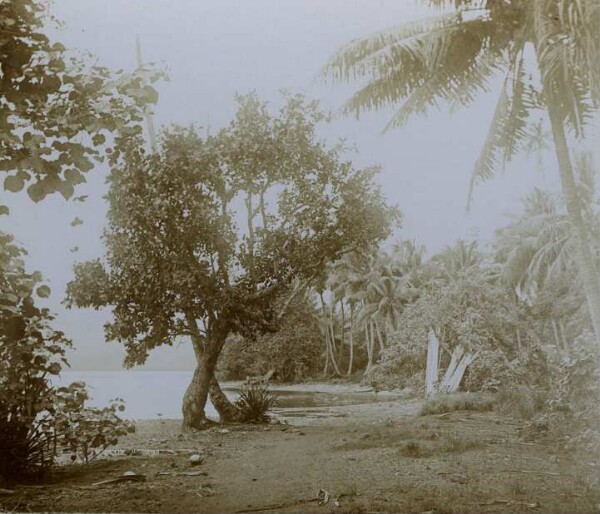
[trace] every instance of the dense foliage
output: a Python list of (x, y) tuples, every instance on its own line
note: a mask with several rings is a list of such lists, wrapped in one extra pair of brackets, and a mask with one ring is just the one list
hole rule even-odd
[(600, 4), (597, 0), (516, 0), (508, 2), (493, 0), (464, 0), (453, 2), (437, 0), (433, 4), (446, 8), (440, 16), (397, 27), (355, 40), (332, 57), (323, 73), (334, 81), (366, 81), (346, 104), (346, 111), (358, 113), (401, 104), (386, 128), (402, 126), (414, 115), (425, 113), (444, 102), (453, 108), (472, 105), (479, 94), (487, 93), (492, 77), (502, 76), (502, 83), (487, 137), (473, 168), (469, 199), (476, 182), (488, 179), (519, 152), (542, 147), (551, 139), (554, 147), (573, 250), (596, 340), (600, 346), (600, 276), (596, 253), (590, 239), (596, 236), (586, 222), (586, 213), (578, 191), (574, 170), (577, 150), (597, 116), (600, 103)]
[[(115, 73), (104, 67), (87, 64), (85, 59), (58, 42), (52, 43), (44, 32), (44, 24), (50, 22), (47, 16), (48, 3), (43, 0), (13, 0), (0, 2), (0, 171), (4, 176), (3, 181), (4, 189), (13, 192), (21, 191), (26, 185), (29, 197), (36, 202), (57, 191), (66, 199), (71, 198), (77, 185), (85, 182), (85, 173), (94, 168), (94, 161), (101, 161), (108, 155), (113, 162), (119, 155), (120, 144), (128, 138), (142, 131), (144, 108), (157, 101), (157, 93), (149, 84), (161, 75), (140, 69), (133, 74)], [(1, 212), (7, 212), (4, 205)]]
[[(322, 310), (323, 358), (325, 365), (334, 358), (334, 374), (343, 375), (340, 349), (356, 347), (371, 357), (371, 362), (362, 362), (357, 368), (364, 373), (364, 380), (376, 387), (411, 388), (418, 392), (424, 387), (428, 334), (433, 329), (441, 345), (440, 370), (446, 369), (456, 348), (474, 357), (461, 382), (462, 390), (503, 392), (509, 398), (507, 390), (526, 391), (534, 405), (553, 411), (569, 409), (573, 418), (597, 415), (597, 394), (598, 353), (592, 343), (591, 320), (581, 285), (582, 278), (574, 258), (572, 230), (559, 196), (536, 190), (523, 201), (523, 208), (508, 225), (498, 230), (489, 251), (462, 240), (424, 261), (422, 250), (411, 241), (400, 244), (388, 253), (376, 249), (372, 254), (348, 255), (330, 267), (325, 291), (320, 295), (329, 298)], [(588, 160), (582, 159), (578, 177), (578, 192), (589, 227), (598, 227), (598, 198)], [(590, 239), (595, 255), (600, 255), (600, 240), (595, 236)], [(357, 316), (349, 317), (350, 306), (354, 306)]]
[(257, 337), (232, 337), (226, 344), (219, 363), (220, 374), (224, 379), (235, 380), (244, 379), (248, 376), (264, 376), (273, 369), (274, 372), (273, 380), (284, 382), (297, 382), (320, 375), (321, 365), (322, 342), (319, 336), (319, 325), (315, 315), (315, 309), (303, 295), (289, 305), (278, 326), (276, 331), (257, 335)]
[[(315, 125), (326, 118), (315, 105), (298, 96), (286, 96), (283, 108), (273, 114), (253, 94), (239, 99), (239, 109), (230, 124), (215, 135), (203, 139), (195, 128), (170, 130), (163, 133), (160, 153), (146, 154), (141, 140), (132, 140), (124, 155), (123, 163), (110, 172), (109, 225), (104, 236), (108, 252), (104, 260), (78, 264), (68, 289), (69, 301), (83, 307), (113, 306), (114, 321), (107, 325), (107, 339), (120, 341), (127, 347), (127, 365), (144, 363), (149, 351), (182, 336), (191, 337), (199, 368), (184, 400), (184, 423), (195, 426), (203, 424), (207, 389), (211, 387), (211, 399), (224, 419), (233, 412), (214, 378), (214, 368), (228, 336), (235, 333), (248, 337), (275, 329), (280, 318), (279, 299), (289, 292), (290, 300), (309, 283), (322, 275), (325, 264), (350, 251), (386, 239), (398, 212), (387, 206), (374, 180), (376, 169), (357, 170), (341, 158), (341, 146), (329, 148), (315, 136)], [(299, 280), (302, 284), (294, 290), (292, 280)]]
[(24, 251), (14, 244), (11, 236), (0, 232), (0, 409), (0, 477), (8, 479), (21, 479), (41, 476), (55, 461), (62, 452), (68, 452), (74, 460), (79, 459), (86, 462), (117, 441), (118, 437), (133, 430), (133, 425), (119, 418), (115, 413), (123, 408), (122, 402), (116, 401), (105, 409), (89, 408), (84, 405), (88, 397), (84, 384), (76, 382), (66, 386), (58, 386), (60, 370), (67, 364), (65, 354), (71, 343), (63, 333), (52, 328), (52, 316), (47, 309), (36, 307), (35, 297), (46, 297), (51, 293), (47, 285), (40, 285), (41, 277), (39, 273), (27, 274), (22, 259)]

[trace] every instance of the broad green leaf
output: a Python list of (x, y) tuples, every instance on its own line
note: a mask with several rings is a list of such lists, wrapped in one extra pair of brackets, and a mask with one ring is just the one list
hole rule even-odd
[(15, 192), (19, 192), (24, 186), (24, 182), (21, 177), (15, 176), (7, 176), (4, 182), (4, 189), (8, 191)]
[(48, 285), (41, 285), (43, 286), (39, 286), (36, 290), (37, 295), (42, 298), (47, 298), (50, 296), (51, 290)]

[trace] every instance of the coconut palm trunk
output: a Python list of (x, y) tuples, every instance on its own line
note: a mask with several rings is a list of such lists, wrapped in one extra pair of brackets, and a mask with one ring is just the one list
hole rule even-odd
[(347, 376), (351, 376), (352, 373), (354, 349), (353, 339), (354, 323), (354, 307), (353, 303), (350, 303), (350, 316), (349, 339), (349, 361), (347, 373)]
[(600, 281), (592, 253), (590, 249), (589, 240), (583, 218), (581, 205), (578, 195), (570, 156), (558, 100), (552, 93), (551, 85), (544, 83), (544, 92), (547, 99), (548, 111), (559, 169), (562, 191), (566, 206), (569, 220), (575, 241), (577, 262), (579, 271), (582, 277), (585, 295), (597, 342), (600, 346)]

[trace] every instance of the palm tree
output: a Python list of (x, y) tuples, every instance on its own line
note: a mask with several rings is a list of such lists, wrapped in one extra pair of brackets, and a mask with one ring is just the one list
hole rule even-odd
[[(562, 207), (560, 198), (536, 188), (523, 202), (523, 212), (508, 226), (496, 232), (495, 249), (495, 259), (503, 265), (503, 277), (506, 283), (523, 297), (534, 297), (547, 280), (566, 270), (575, 268), (575, 240), (568, 215)], [(596, 254), (600, 253), (600, 239), (598, 213), (594, 208), (593, 198), (596, 187), (587, 160), (580, 162), (580, 182), (582, 186), (578, 195), (581, 199), (585, 224), (589, 227), (590, 245)], [(579, 286), (583, 288), (582, 277), (578, 274)]]
[(439, 253), (432, 257), (428, 264), (434, 269), (434, 275), (442, 281), (448, 281), (453, 279), (460, 273), (468, 269), (481, 264), (483, 256), (478, 249), (477, 242), (473, 241), (469, 243), (463, 240), (459, 240), (452, 246), (447, 246)]
[[(600, 280), (597, 260), (591, 251), (573, 171), (567, 136), (569, 130), (575, 139), (583, 138), (588, 121), (596, 111), (600, 101), (600, 0), (481, 0), (432, 0), (434, 4), (443, 7), (454, 6), (438, 17), (384, 31), (353, 42), (335, 55), (323, 70), (327, 78), (339, 81), (360, 80), (366, 82), (345, 105), (345, 113), (375, 110), (404, 101), (388, 124), (386, 130), (403, 125), (412, 115), (425, 113), (441, 101), (456, 107), (469, 105), (479, 93), (488, 91), (488, 80), (499, 73), (504, 78), (488, 135), (472, 173), (469, 200), (475, 183), (492, 177), (497, 168), (525, 148), (531, 129), (532, 113), (546, 111), (549, 120), (569, 222), (574, 238), (579, 272), (583, 279), (588, 306), (597, 340), (600, 345)], [(530, 62), (536, 62), (536, 70), (530, 69)]]

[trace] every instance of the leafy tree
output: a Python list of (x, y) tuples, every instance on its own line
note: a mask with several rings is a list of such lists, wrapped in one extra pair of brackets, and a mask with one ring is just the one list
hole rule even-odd
[[(108, 252), (104, 259), (76, 265), (74, 281), (68, 285), (69, 303), (82, 307), (113, 307), (114, 321), (106, 326), (107, 339), (123, 342), (127, 350), (127, 366), (142, 363), (153, 348), (189, 336), (198, 364), (183, 401), (184, 427), (199, 427), (205, 423), (204, 407), (209, 393), (223, 421), (238, 416), (220, 389), (213, 372), (227, 338), (231, 333), (253, 338), (259, 333), (276, 329), (281, 316), (277, 300), (290, 289), (292, 295), (302, 289), (290, 287), (294, 279), (309, 283), (321, 277), (325, 264), (350, 251), (386, 238), (397, 211), (386, 206), (378, 188), (372, 183), (376, 169), (356, 170), (340, 159), (340, 146), (329, 149), (314, 136), (315, 124), (324, 118), (315, 105), (307, 103), (299, 96), (288, 96), (283, 108), (274, 116), (253, 94), (239, 99), (239, 108), (233, 121), (215, 136), (202, 139), (195, 129), (176, 129), (163, 133), (161, 152), (148, 156), (140, 139), (129, 144), (122, 165), (114, 167), (110, 175), (109, 224), (104, 236)], [(239, 219), (246, 221), (243, 227), (237, 225)]]
[(491, 178), (500, 164), (507, 162), (536, 136), (538, 125), (530, 124), (534, 114), (546, 112), (551, 130), (570, 226), (574, 236), (576, 255), (597, 340), (600, 345), (600, 279), (597, 259), (591, 251), (573, 170), (567, 130), (577, 139), (583, 138), (587, 124), (597, 110), (600, 99), (600, 3), (596, 0), (517, 0), (509, 2), (502, 0), (437, 0), (432, 3), (442, 7), (452, 6), (443, 14), (435, 18), (384, 31), (353, 42), (332, 58), (324, 72), (334, 80), (363, 80), (367, 83), (346, 103), (346, 111), (359, 113), (404, 101), (385, 129), (401, 126), (413, 115), (425, 113), (441, 101), (456, 107), (468, 106), (478, 94), (487, 91), (489, 79), (498, 73), (503, 76), (502, 87), (488, 135), (472, 173), (471, 191), (477, 181)]
[[(66, 199), (71, 198), (77, 185), (85, 182), (85, 173), (94, 168), (94, 161), (101, 161), (108, 153), (112, 162), (119, 157), (121, 142), (140, 132), (145, 106), (157, 102), (157, 93), (146, 81), (146, 72), (141, 69), (132, 74), (114, 73), (104, 67), (89, 64), (59, 43), (52, 44), (43, 31), (47, 2), (40, 0), (13, 0), (0, 2), (0, 172), (4, 175), (3, 182), (4, 190), (17, 193), (26, 187), (29, 197), (36, 202), (57, 191)], [(149, 77), (151, 81), (158, 79), (160, 74), (152, 73)], [(7, 208), (2, 205), (0, 213), (7, 214)]]
[[(316, 376), (321, 357), (321, 343), (317, 321), (314, 316), (314, 308), (304, 293), (298, 296), (290, 303), (280, 321), (276, 332), (265, 333), (254, 338), (235, 337), (225, 345), (218, 367), (225, 379), (244, 379), (248, 376), (263, 376), (273, 369), (275, 372), (274, 379), (283, 382), (298, 382)], [(280, 300), (280, 308), (284, 302)]]
[(477, 358), (470, 367), (470, 387), (477, 389), (484, 387), (496, 387), (509, 378), (509, 363), (518, 356), (518, 347), (515, 336), (515, 326), (517, 320), (511, 307), (510, 291), (497, 280), (497, 274), (487, 266), (473, 265), (456, 272), (450, 280), (439, 280), (433, 272), (429, 282), (423, 284), (420, 297), (405, 307), (398, 319), (396, 331), (390, 333), (389, 344), (380, 361), (368, 376), (372, 381), (386, 383), (402, 387), (409, 385), (423, 385), (426, 360), (428, 331), (433, 328), (438, 336), (443, 350), (441, 367), (447, 366), (454, 349), (459, 346), (469, 353), (477, 354)]

